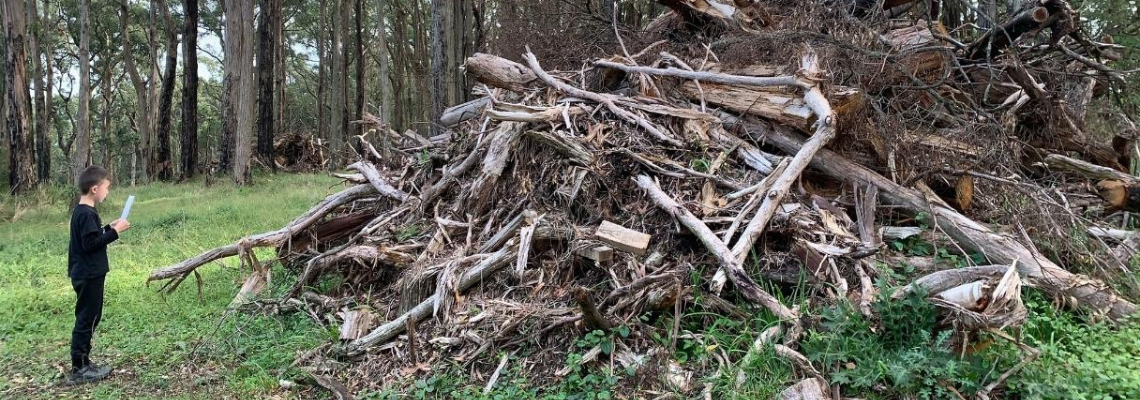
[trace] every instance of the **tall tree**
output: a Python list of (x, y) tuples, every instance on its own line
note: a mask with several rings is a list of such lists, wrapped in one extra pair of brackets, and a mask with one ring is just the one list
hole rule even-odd
[(7, 133), (9, 148), (9, 184), (11, 193), (26, 193), (37, 188), (32, 142), (28, 132), (31, 101), (29, 97), (27, 67), (27, 36), (26, 15), (22, 0), (3, 0), (1, 12), (5, 33), (5, 45), (6, 49), (5, 62), (6, 95), (8, 99), (8, 113), (6, 117)]
[[(361, 120), (363, 116), (364, 104), (364, 92), (366, 85), (364, 67), (365, 63), (363, 45), (363, 28), (362, 21), (364, 17), (362, 6), (363, 0), (355, 0), (355, 59), (356, 97), (355, 99), (354, 120)], [(359, 124), (355, 124), (354, 135), (361, 135), (363, 131), (363, 126)]]
[(257, 52), (257, 78), (259, 91), (258, 104), (258, 117), (256, 154), (261, 161), (271, 166), (276, 171), (276, 165), (273, 160), (273, 142), (275, 125), (274, 121), (276, 104), (274, 100), (275, 91), (275, 72), (276, 64), (275, 55), (277, 48), (275, 27), (280, 16), (280, 0), (259, 0), (260, 15), (257, 28), (258, 41)]
[(120, 24), (122, 47), (122, 57), (125, 68), (134, 86), (138, 105), (136, 106), (137, 127), (139, 139), (137, 144), (136, 157), (142, 160), (145, 167), (137, 170), (137, 166), (132, 166), (132, 178), (135, 171), (141, 172), (141, 180), (145, 182), (149, 179), (150, 170), (146, 166), (151, 158), (151, 139), (153, 135), (154, 127), (152, 121), (152, 110), (150, 106), (152, 96), (150, 87), (153, 80), (145, 81), (140, 74), (135, 62), (129, 31), (129, 0), (120, 0)]
[(78, 56), (80, 82), (74, 155), (72, 156), (73, 168), (71, 176), (76, 177), (87, 167), (91, 164), (90, 160), (91, 146), (91, 128), (90, 105), (91, 88), (90, 65), (90, 34), (89, 30), (90, 18), (90, 0), (79, 0), (79, 33)]
[(431, 55), (431, 133), (433, 137), (445, 133), (439, 119), (444, 110), (446, 101), (445, 68), (446, 61), (445, 56), (446, 48), (443, 25), (451, 8), (446, 6), (448, 1), (442, 0), (431, 0), (431, 32), (432, 36)]
[(156, 175), (159, 180), (168, 181), (174, 178), (171, 149), (170, 134), (172, 127), (172, 108), (176, 74), (178, 46), (178, 35), (166, 0), (157, 0), (157, 6), (161, 12), (165, 28), (166, 42), (164, 69), (158, 114), (159, 119), (157, 129), (157, 157), (155, 161)]
[[(222, 61), (223, 67), (223, 83), (221, 107), (222, 114), (221, 135), (218, 146), (219, 156), (219, 163), (218, 168), (220, 172), (228, 172), (233, 170), (234, 158), (236, 123), (237, 125), (235, 108), (237, 99), (233, 98), (235, 91), (234, 69), (230, 66), (233, 58), (225, 56)], [(218, 2), (225, 16), (223, 28), (224, 34), (222, 38), (223, 53), (228, 54), (232, 51), (230, 47), (232, 38), (229, 29), (230, 9), (234, 5), (228, 0), (223, 0)]]
[(347, 31), (347, 0), (336, 0), (333, 12), (331, 56), (332, 60), (332, 70), (331, 74), (332, 90), (330, 102), (331, 108), (330, 156), (331, 164), (334, 168), (339, 167), (343, 160), (343, 156), (346, 139), (346, 126), (345, 122), (347, 118), (345, 101), (347, 80), (346, 73), (346, 47), (344, 43), (345, 32)]
[(230, 103), (225, 112), (232, 116), (226, 119), (233, 121), (234, 152), (233, 157), (233, 175), (235, 183), (240, 185), (250, 183), (250, 166), (252, 151), (253, 110), (256, 102), (253, 63), (253, 43), (254, 21), (253, 2), (245, 0), (225, 0), (225, 73), (229, 78), (229, 91)]
[[(286, 103), (285, 95), (286, 69), (285, 59), (286, 39), (284, 25), (284, 19), (283, 0), (274, 0), (277, 2), (276, 7), (276, 17), (274, 20), (275, 41), (276, 45), (275, 51), (274, 86), (275, 91), (274, 98), (275, 103), (273, 119), (274, 123), (274, 130), (275, 134), (280, 134), (284, 132), (285, 126), (285, 122), (284, 111)], [(276, 169), (276, 163), (273, 163), (273, 168)]]
[[(392, 112), (393, 102), (391, 77), (390, 70), (388, 30), (386, 21), (388, 12), (387, 0), (377, 0), (376, 15), (377, 21), (378, 43), (377, 45), (378, 49), (377, 60), (379, 65), (378, 78), (378, 83), (380, 95), (380, 117), (385, 123), (392, 124)], [(387, 137), (382, 134), (381, 137)]]
[(197, 47), (197, 36), (199, 13), (198, 0), (183, 0), (184, 18), (183, 41), (183, 79), (182, 100), (181, 147), (180, 171), (182, 179), (188, 179), (193, 177), (197, 169), (198, 157), (198, 74)]
[(331, 142), (329, 134), (329, 125), (327, 115), (328, 104), (326, 84), (328, 73), (328, 50), (325, 44), (328, 33), (328, 0), (320, 0), (318, 14), (318, 30), (316, 35), (316, 44), (318, 56), (317, 109), (318, 120), (317, 124), (318, 138)]
[(50, 45), (45, 40), (50, 34), (50, 30), (45, 28), (46, 20), (42, 21), (39, 13), (37, 0), (25, 1), (28, 22), (30, 21), (32, 30), (28, 36), (32, 61), (32, 81), (35, 86), (34, 98), (35, 112), (35, 133), (34, 138), (35, 152), (36, 174), (38, 182), (46, 182), (50, 176), (51, 153), (50, 123), (51, 109), (51, 56)]

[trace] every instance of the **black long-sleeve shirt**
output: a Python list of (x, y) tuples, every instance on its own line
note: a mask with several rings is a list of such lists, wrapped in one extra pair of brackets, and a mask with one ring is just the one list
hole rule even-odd
[(103, 226), (95, 208), (82, 204), (78, 204), (72, 213), (70, 225), (70, 238), (68, 260), (68, 276), (73, 279), (80, 279), (104, 275), (109, 272), (109, 265), (106, 250), (106, 246), (118, 239), (118, 233), (108, 225)]

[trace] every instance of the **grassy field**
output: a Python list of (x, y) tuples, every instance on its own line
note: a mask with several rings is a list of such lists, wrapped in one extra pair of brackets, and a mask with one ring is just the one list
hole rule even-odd
[(95, 337), (93, 358), (116, 368), (109, 382), (72, 388), (58, 386), (69, 363), (68, 346), (73, 318), (74, 293), (66, 276), (69, 195), (61, 188), (0, 206), (0, 305), (0, 398), (288, 398), (302, 395), (279, 390), (279, 379), (293, 379), (301, 373), (288, 367), (298, 352), (330, 337), (308, 319), (298, 316), (275, 318), (233, 314), (222, 319), (223, 310), (236, 292), (243, 274), (234, 259), (204, 266), (201, 300), (192, 278), (168, 297), (155, 293), (159, 285), (145, 286), (148, 272), (249, 234), (278, 228), (336, 189), (339, 182), (324, 175), (260, 175), (253, 186), (237, 189), (226, 180), (207, 188), (201, 181), (182, 184), (154, 184), (132, 188), (118, 185), (100, 209), (105, 222), (116, 218), (128, 194), (137, 195), (131, 217), (132, 228), (108, 249), (112, 267), (107, 279), (104, 318)]

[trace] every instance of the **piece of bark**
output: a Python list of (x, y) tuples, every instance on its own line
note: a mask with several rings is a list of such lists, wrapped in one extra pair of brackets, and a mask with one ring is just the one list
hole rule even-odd
[(376, 322), (376, 318), (374, 314), (365, 309), (347, 311), (344, 314), (344, 320), (340, 328), (339, 335), (340, 340), (354, 340), (360, 338), (374, 327)]
[(598, 240), (608, 244), (616, 249), (638, 255), (644, 255), (648, 248), (651, 236), (644, 233), (629, 229), (609, 221), (603, 221), (596, 230), (595, 235)]
[(370, 185), (357, 185), (327, 197), (315, 206), (279, 230), (259, 234), (247, 237), (234, 244), (214, 248), (194, 257), (175, 264), (152, 271), (146, 282), (171, 278), (189, 273), (200, 266), (222, 258), (238, 255), (240, 246), (246, 246), (250, 248), (259, 247), (278, 246), (299, 232), (304, 230), (321, 220), (330, 212), (343, 205), (376, 194), (376, 189)]
[[(946, 206), (929, 202), (916, 190), (904, 187), (862, 166), (847, 160), (835, 153), (825, 150), (816, 154), (811, 165), (831, 176), (853, 183), (877, 185), (885, 202), (907, 208), (912, 212), (928, 212), (935, 218), (940, 229), (967, 249), (984, 254), (993, 263), (1008, 264), (1018, 260), (1018, 269), (1030, 283), (1054, 296), (1068, 299), (1073, 306), (1086, 309), (1095, 314), (1102, 314), (1116, 322), (1136, 312), (1136, 305), (1120, 296), (1111, 287), (1100, 281), (1070, 272), (1008, 236), (1000, 234)], [(774, 146), (786, 152), (795, 153), (802, 147), (804, 140), (797, 134), (786, 129), (773, 128), (763, 124), (749, 124), (758, 140)]]
[(745, 272), (740, 263), (733, 255), (731, 251), (705, 224), (661, 190), (659, 186), (648, 176), (639, 175), (636, 179), (637, 185), (646, 191), (654, 202), (697, 236), (710, 252), (717, 257), (720, 267), (726, 271), (729, 279), (735, 284), (737, 289), (748, 299), (768, 309), (781, 319), (790, 320), (798, 320), (798, 314), (780, 303), (776, 298), (764, 290)]
[(335, 400), (353, 400), (354, 396), (347, 389), (344, 384), (332, 377), (316, 373), (310, 373), (313, 379), (321, 386), (333, 393)]
[(501, 88), (521, 92), (537, 84), (537, 76), (531, 69), (523, 65), (501, 57), (483, 53), (477, 53), (466, 59), (464, 66), (467, 75), (492, 87)]
[(787, 388), (779, 394), (778, 400), (832, 400), (831, 391), (826, 381), (820, 378), (807, 378)]
[(440, 123), (446, 126), (451, 127), (468, 120), (480, 116), (483, 112), (491, 103), (490, 97), (481, 97), (476, 99), (445, 109), (440, 119)]
[(583, 313), (584, 320), (591, 330), (600, 330), (608, 332), (614, 325), (600, 313), (594, 303), (590, 298), (588, 293), (583, 287), (576, 287), (573, 291), (573, 296), (575, 301)]
[(491, 134), (483, 161), (481, 175), (472, 182), (464, 203), (471, 213), (477, 213), (488, 208), (496, 200), (491, 194), (495, 185), (512, 156), (519, 137), (526, 124), (521, 122), (504, 122)]

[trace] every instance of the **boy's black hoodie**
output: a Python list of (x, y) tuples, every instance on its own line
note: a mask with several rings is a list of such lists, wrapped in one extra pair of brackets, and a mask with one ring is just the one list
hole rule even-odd
[(75, 207), (71, 217), (70, 228), (70, 240), (68, 258), (68, 276), (73, 279), (82, 279), (106, 275), (109, 271), (109, 265), (106, 250), (106, 246), (118, 239), (118, 233), (108, 225), (102, 225), (96, 209), (88, 205), (80, 204)]

